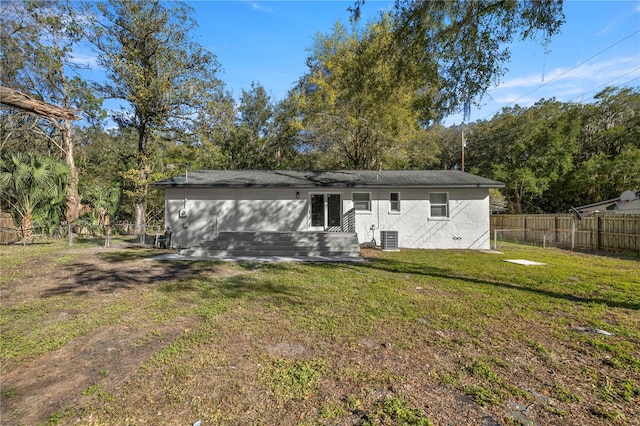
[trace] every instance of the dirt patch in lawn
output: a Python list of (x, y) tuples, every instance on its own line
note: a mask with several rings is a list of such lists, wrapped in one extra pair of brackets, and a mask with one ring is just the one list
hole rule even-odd
[(102, 327), (74, 340), (56, 351), (48, 353), (25, 365), (7, 372), (3, 372), (2, 383), (3, 394), (11, 393), (11, 397), (2, 402), (3, 423), (33, 425), (43, 422), (51, 415), (74, 407), (82, 407), (90, 394), (101, 391), (100, 386), (105, 389), (119, 386), (158, 350), (170, 343), (183, 332), (187, 320), (183, 319), (171, 325), (152, 329), (133, 329), (118, 327)]
[[(192, 317), (187, 316), (173, 319), (167, 324), (139, 323), (124, 320), (125, 325), (104, 325), (72, 340), (58, 349), (32, 359), (28, 356), (3, 362), (1, 369), (1, 424), (27, 425), (40, 424), (59, 415), (63, 419), (65, 411), (82, 407), (93, 394), (119, 387), (158, 351), (167, 346), (191, 327)], [(1, 303), (3, 309), (19, 309), (21, 305), (34, 301), (59, 297), (80, 297), (91, 305), (120, 298), (134, 306), (142, 301), (145, 291), (162, 284), (196, 277), (205, 278), (246, 274), (246, 271), (219, 267), (215, 264), (199, 267), (196, 274), (188, 262), (159, 262), (151, 260), (154, 251), (122, 251), (128, 247), (121, 245), (109, 248), (94, 247), (47, 253), (23, 261), (16, 265), (2, 264)], [(51, 323), (74, 320), (80, 313), (70, 308), (51, 314), (48, 318)], [(33, 324), (34, 329), (42, 325)]]

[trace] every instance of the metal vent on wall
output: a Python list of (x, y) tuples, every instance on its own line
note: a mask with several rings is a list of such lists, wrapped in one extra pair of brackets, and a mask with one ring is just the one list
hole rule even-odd
[(398, 250), (398, 231), (381, 231), (381, 250)]

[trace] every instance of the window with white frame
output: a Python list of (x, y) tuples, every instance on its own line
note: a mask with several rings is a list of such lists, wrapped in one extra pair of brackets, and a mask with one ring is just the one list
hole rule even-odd
[(367, 192), (363, 192), (359, 193), (354, 192), (352, 195), (353, 197), (353, 203), (355, 211), (371, 211), (371, 194)]
[(390, 195), (390, 211), (393, 212), (400, 212), (400, 193), (398, 192), (391, 192)]
[(430, 208), (430, 217), (435, 218), (448, 218), (449, 216), (448, 197), (448, 193), (444, 192), (433, 192), (429, 194)]

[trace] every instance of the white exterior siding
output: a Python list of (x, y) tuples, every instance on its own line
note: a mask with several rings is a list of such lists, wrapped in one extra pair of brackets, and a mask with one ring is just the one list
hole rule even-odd
[[(214, 238), (218, 231), (285, 231), (289, 230), (306, 231), (308, 226), (307, 221), (308, 209), (306, 199), (295, 199), (296, 191), (264, 188), (216, 189), (190, 189), (186, 192), (182, 189), (169, 188), (165, 190), (165, 223), (172, 228), (174, 245), (181, 247), (191, 247), (204, 240)], [(184, 209), (188, 216), (180, 219), (179, 212)]]
[[(370, 242), (374, 238), (380, 244), (380, 231), (398, 231), (399, 247), (403, 248), (464, 249), (489, 249), (489, 198), (487, 189), (405, 189), (337, 188), (322, 189), (267, 188), (198, 189), (165, 188), (165, 223), (172, 228), (174, 246), (190, 247), (215, 236), (216, 231), (306, 231), (310, 229), (310, 194), (324, 193), (342, 195), (342, 214), (353, 208), (352, 192), (371, 192), (371, 211), (356, 213), (356, 230), (360, 243)], [(449, 218), (430, 218), (429, 192), (447, 192), (449, 201)], [(390, 192), (400, 193), (400, 212), (391, 211)], [(183, 218), (179, 217), (179, 211), (185, 209), (188, 215)]]
[[(369, 242), (375, 237), (376, 242), (380, 244), (380, 231), (398, 231), (398, 245), (402, 248), (424, 248), (441, 249), (446, 248), (475, 249), (489, 249), (489, 198), (487, 189), (467, 190), (437, 189), (433, 190), (422, 189), (388, 190), (372, 191), (372, 212), (356, 212), (356, 232), (361, 243)], [(449, 196), (449, 218), (430, 218), (429, 192), (447, 192)], [(400, 192), (400, 212), (391, 212), (389, 192)]]

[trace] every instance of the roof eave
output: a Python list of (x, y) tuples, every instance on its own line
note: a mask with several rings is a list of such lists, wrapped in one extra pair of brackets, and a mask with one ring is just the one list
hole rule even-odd
[(316, 188), (355, 188), (378, 189), (398, 188), (413, 189), (432, 189), (436, 188), (447, 189), (473, 189), (480, 188), (484, 189), (501, 188), (505, 187), (505, 183), (488, 183), (466, 184), (425, 184), (415, 185), (393, 184), (389, 185), (371, 184), (294, 184), (287, 185), (279, 184), (216, 184), (194, 183), (153, 183), (149, 185), (155, 189), (182, 188), (215, 189), (254, 188), (307, 188), (311, 189)]

